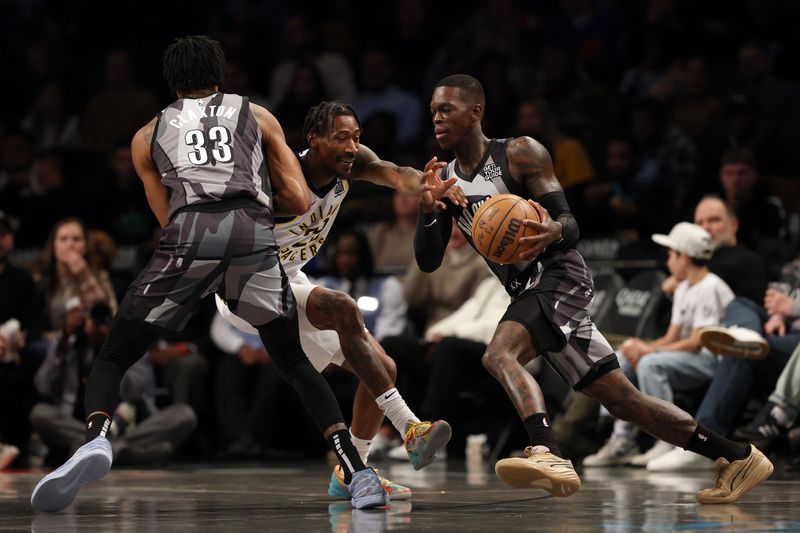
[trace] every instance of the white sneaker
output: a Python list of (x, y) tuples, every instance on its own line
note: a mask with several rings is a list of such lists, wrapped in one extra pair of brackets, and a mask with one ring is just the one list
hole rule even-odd
[(80, 447), (70, 459), (63, 465), (43, 478), (36, 486), (31, 497), (31, 503), (34, 509), (47, 512), (56, 512), (68, 507), (72, 502), (81, 486), (89, 481), (100, 479), (108, 473), (111, 467), (113, 456), (111, 442), (105, 437), (99, 436)]
[(749, 329), (736, 326), (729, 327), (706, 327), (701, 329), (700, 338), (700, 343), (713, 353), (724, 356), (752, 359), (762, 359), (767, 356), (770, 349), (768, 342), (757, 332)]
[(712, 470), (715, 466), (714, 461), (692, 452), (676, 447), (673, 450), (654, 459), (647, 464), (647, 470), (653, 472), (668, 472), (683, 471), (706, 470)]
[(630, 464), (637, 467), (646, 467), (649, 462), (670, 452), (675, 449), (675, 446), (666, 442), (659, 440), (657, 440), (655, 444), (650, 449), (643, 453), (638, 455), (631, 459)]
[(0, 470), (4, 469), (10, 465), (16, 458), (20, 452), (16, 446), (12, 445), (4, 444), (0, 443)]
[(613, 466), (619, 466), (628, 464), (632, 458), (639, 455), (639, 450), (638, 445), (635, 439), (623, 436), (612, 435), (603, 446), (594, 454), (588, 456), (583, 459), (583, 467), (590, 467)]

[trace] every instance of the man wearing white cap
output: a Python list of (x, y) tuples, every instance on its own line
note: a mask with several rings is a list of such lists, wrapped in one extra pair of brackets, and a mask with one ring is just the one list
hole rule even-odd
[[(669, 329), (663, 336), (649, 343), (637, 338), (626, 339), (617, 353), (621, 368), (627, 376), (644, 393), (672, 403), (674, 391), (691, 390), (703, 385), (712, 379), (717, 362), (717, 357), (700, 347), (699, 328), (722, 324), (726, 305), (734, 298), (734, 294), (725, 282), (706, 267), (713, 252), (713, 242), (710, 234), (700, 226), (684, 221), (674, 226), (668, 235), (656, 234), (652, 236), (653, 241), (667, 248), (669, 255), (667, 265), (670, 272), (679, 282), (675, 292)], [(584, 467), (630, 464), (650, 467), (657, 466), (656, 459), (674, 450), (689, 453), (663, 441), (658, 441), (650, 450), (640, 454), (636, 438), (639, 429), (630, 422), (616, 420), (611, 438), (597, 453), (584, 459)], [(713, 465), (710, 460), (693, 453), (703, 465)]]

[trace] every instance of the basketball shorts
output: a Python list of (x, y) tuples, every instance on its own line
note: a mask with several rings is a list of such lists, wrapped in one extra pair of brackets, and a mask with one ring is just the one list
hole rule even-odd
[(514, 299), (500, 321), (514, 321), (524, 326), (530, 334), (534, 346), (556, 372), (576, 390), (580, 390), (597, 378), (619, 366), (614, 351), (589, 317), (589, 308), (593, 295), (593, 285), (588, 268), (580, 254), (575, 249), (554, 252), (540, 260), (540, 271), (529, 281), (527, 288)]
[[(318, 372), (322, 372), (328, 364), (342, 365), (344, 357), (338, 336), (335, 330), (321, 330), (312, 325), (307, 316), (306, 310), (309, 297), (315, 286), (302, 271), (298, 271), (290, 280), (291, 289), (297, 302), (299, 330), (301, 346), (314, 367)], [(250, 333), (256, 333), (255, 329), (231, 310), (221, 298), (217, 295), (216, 302), (218, 310), (223, 317), (238, 329)]]
[[(280, 264), (269, 212), (250, 201), (243, 207), (241, 202), (220, 203), (211, 207), (220, 211), (179, 211), (164, 229), (161, 239), (149, 263), (129, 288), (120, 307), (120, 312), (129, 319), (139, 319), (156, 327), (170, 331), (179, 331), (183, 329), (202, 298), (213, 292), (221, 293), (232, 310), (249, 324), (260, 327), (278, 317), (289, 316), (294, 312), (295, 302), (288, 280)], [(225, 204), (236, 208), (225, 208)]]

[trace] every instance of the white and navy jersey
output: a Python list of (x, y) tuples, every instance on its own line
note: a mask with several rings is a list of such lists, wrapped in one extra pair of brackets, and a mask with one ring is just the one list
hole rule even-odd
[(181, 208), (223, 200), (249, 198), (266, 207), (271, 207), (271, 193), (260, 127), (250, 109), (248, 98), (233, 94), (215, 93), (202, 98), (186, 98), (177, 100), (159, 113), (151, 145), (151, 156), (164, 184), (170, 191), (168, 213), (170, 217)]
[(318, 190), (311, 181), (306, 178), (311, 194), (312, 201), (310, 209), (302, 215), (289, 219), (282, 220), (278, 218), (274, 231), (280, 251), (279, 258), (284, 269), (289, 278), (293, 278), (302, 267), (316, 255), (325, 241), (341, 205), (349, 189), (349, 181), (344, 178), (338, 177), (322, 190)]
[[(449, 210), (453, 215), (455, 222), (473, 248), (472, 233), (472, 224), (473, 216), (480, 206), (489, 198), (497, 194), (514, 194), (527, 199), (530, 195), (524, 186), (515, 181), (511, 176), (508, 166), (506, 151), (510, 139), (492, 139), (483, 160), (478, 164), (473, 174), (469, 175), (462, 174), (454, 160), (449, 163), (442, 178), (444, 180), (456, 177), (458, 182), (454, 183), (463, 190), (468, 202), (466, 208), (455, 208), (451, 206)], [(507, 292), (512, 296), (516, 296), (526, 288), (529, 280), (538, 270), (537, 261), (533, 260), (528, 262), (502, 265), (486, 260), (489, 267), (505, 286)]]

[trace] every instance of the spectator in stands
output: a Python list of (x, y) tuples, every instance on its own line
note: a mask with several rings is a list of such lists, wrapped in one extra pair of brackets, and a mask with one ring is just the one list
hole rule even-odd
[(403, 280), (404, 299), (408, 303), (411, 326), (404, 334), (386, 337), (381, 343), (386, 353), (395, 360), (398, 369), (397, 386), (402, 392), (412, 410), (420, 410), (429, 375), (429, 362), (424, 359), (426, 341), (422, 338), (429, 326), (449, 316), (474, 294), (480, 283), (490, 274), (482, 257), (470, 247), (455, 223), (442, 263), (443, 267), (432, 273), (423, 273), (413, 261)]
[(800, 413), (800, 343), (795, 349), (780, 375), (773, 391), (756, 416), (748, 425), (736, 431), (734, 437), (755, 441), (760, 440), (774, 441), (788, 434), (790, 430), (796, 427)]
[(104, 270), (94, 271), (86, 261), (87, 249), (86, 229), (78, 218), (69, 217), (61, 220), (55, 224), (36, 268), (34, 278), (45, 296), (49, 326), (54, 332), (63, 329), (66, 310), (65, 303), (72, 297), (78, 297), (85, 309), (97, 303), (106, 303), (115, 313), (117, 306), (117, 300), (112, 287), (109, 274)]
[[(83, 444), (85, 416), (83, 402), (84, 388), (93, 360), (105, 341), (112, 322), (111, 310), (106, 303), (93, 304), (87, 315), (78, 297), (67, 300), (65, 321), (62, 328), (53, 340), (46, 358), (36, 376), (36, 385), (39, 392), (49, 402), (36, 404), (31, 413), (31, 423), (51, 452), (51, 462), (60, 463), (64, 456), (69, 456)], [(167, 460), (197, 424), (195, 413), (187, 404), (174, 404), (162, 410), (157, 409), (155, 402), (155, 379), (150, 359), (144, 356), (124, 376), (120, 390), (122, 402), (117, 408), (110, 428), (115, 464), (158, 465)]]
[(400, 87), (394, 79), (394, 73), (390, 59), (384, 51), (376, 49), (365, 52), (361, 57), (360, 80), (360, 90), (347, 99), (360, 118), (362, 122), (366, 122), (374, 112), (381, 110), (391, 112), (397, 120), (397, 144), (406, 145), (420, 139), (422, 131), (422, 103), (418, 96)]
[[(33, 405), (35, 393), (33, 378), (43, 357), (30, 347), (39, 336), (44, 322), (42, 301), (38, 290), (30, 274), (25, 270), (10, 263), (9, 258), (14, 248), (14, 232), (11, 218), (0, 211), (0, 470), (10, 465), (20, 455), (20, 448), (25, 452), (30, 432), (28, 414)], [(24, 462), (24, 453), (20, 462)]]
[[(101, 92), (93, 97), (88, 103), (83, 117), (82, 132), (82, 145), (85, 150), (109, 152), (121, 141), (130, 139), (133, 132), (149, 121), (158, 112), (158, 102), (152, 93), (136, 85), (130, 54), (124, 50), (113, 50), (106, 55), (104, 86)], [(109, 110), (113, 110), (114, 120), (109, 120)]]
[(637, 101), (630, 118), (632, 131), (641, 159), (638, 171), (629, 187), (639, 195), (649, 198), (648, 206), (653, 209), (649, 214), (649, 218), (659, 218), (661, 224), (666, 224), (669, 228), (675, 221), (675, 217), (687, 209), (695, 194), (694, 187), (698, 169), (697, 149), (694, 143), (677, 128), (668, 127), (666, 112), (663, 105), (655, 99), (650, 98)]
[(22, 122), (22, 128), (31, 136), (35, 151), (44, 151), (56, 148), (76, 148), (79, 144), (79, 117), (71, 114), (70, 110), (66, 108), (61, 87), (58, 83), (47, 83), (39, 92), (34, 106)]
[(414, 261), (413, 241), (419, 202), (416, 196), (396, 191), (392, 195), (392, 219), (388, 221), (381, 221), (370, 227), (367, 234), (372, 252), (375, 268), (382, 272), (388, 272), (405, 273), (408, 268)]
[(574, 186), (586, 183), (594, 178), (594, 170), (587, 152), (580, 140), (562, 134), (548, 105), (542, 100), (535, 99), (522, 102), (518, 107), (516, 127), (516, 136), (531, 136), (548, 148), (553, 158), (554, 171), (562, 187), (566, 191)]
[[(715, 246), (714, 253), (708, 264), (709, 270), (721, 278), (730, 286), (736, 296), (755, 302), (762, 302), (767, 286), (767, 277), (763, 260), (757, 253), (739, 244), (737, 240), (738, 220), (731, 204), (717, 196), (706, 196), (695, 207), (694, 222), (710, 233)], [(671, 275), (663, 282), (662, 289), (668, 295), (673, 294), (679, 282)]]
[[(675, 391), (686, 391), (702, 386), (712, 379), (718, 358), (700, 347), (700, 328), (721, 324), (727, 303), (733, 300), (734, 294), (722, 279), (709, 271), (707, 264), (713, 253), (712, 236), (698, 225), (682, 222), (672, 229), (669, 235), (652, 235), (655, 242), (669, 249), (668, 269), (680, 282), (675, 292), (670, 326), (664, 336), (649, 343), (637, 338), (627, 339), (616, 354), (627, 377), (644, 393), (669, 402), (673, 401)], [(616, 420), (611, 438), (597, 453), (586, 457), (582, 463), (587, 467), (632, 464), (652, 469), (658, 464), (658, 460), (677, 448), (660, 440), (648, 451), (640, 454), (637, 442), (638, 429), (628, 421)]]
[[(421, 413), (462, 422), (453, 424), (454, 433), (448, 445), (449, 455), (460, 456), (464, 451), (466, 434), (488, 432), (493, 422), (485, 420), (490, 414), (483, 410), (483, 417), (474, 412), (475, 406), (508, 409), (505, 392), (494, 378), (484, 370), (481, 360), (499, 322), (510, 302), (509, 297), (495, 276), (488, 276), (479, 284), (472, 296), (468, 299), (453, 313), (430, 326), (425, 333), (426, 355), (430, 360), (430, 376), (423, 403)], [(465, 393), (470, 394), (472, 401), (464, 397)], [(496, 420), (502, 417), (491, 416)]]
[[(734, 423), (754, 391), (768, 391), (773, 389), (780, 375), (800, 341), (800, 258), (784, 267), (782, 281), (784, 287), (792, 290), (792, 296), (771, 288), (767, 290), (763, 305), (743, 298), (736, 298), (726, 309), (724, 327), (709, 328), (702, 333), (701, 340), (709, 350), (724, 356), (717, 368), (712, 381), (695, 415), (698, 422), (723, 435), (732, 431)], [(676, 454), (674, 462), (670, 465), (673, 470), (683, 469), (692, 460), (691, 456)]]
[(279, 106), (275, 110), (275, 114), (283, 127), (286, 137), (287, 144), (294, 149), (299, 150), (304, 143), (303, 136), (303, 128), (305, 119), (309, 109), (324, 100), (328, 99), (319, 71), (313, 63), (301, 62), (294, 67), (290, 90)]
[(774, 265), (775, 269), (773, 274), (777, 275), (783, 262), (783, 245), (786, 229), (786, 215), (781, 202), (778, 198), (770, 195), (766, 187), (760, 180), (759, 172), (753, 152), (745, 148), (734, 148), (726, 151), (722, 156), (719, 176), (725, 199), (734, 207), (739, 224), (737, 235), (737, 240), (747, 247), (760, 253), (768, 265)]
[(688, 136), (696, 143), (700, 143), (708, 133), (717, 116), (720, 111), (721, 105), (720, 99), (712, 92), (711, 81), (708, 63), (705, 58), (698, 56), (693, 56), (682, 62), (677, 82), (671, 95), (674, 99), (670, 122)]
[[(279, 108), (290, 94), (292, 82), (295, 78), (295, 70), (303, 63), (312, 63), (320, 74), (325, 93), (332, 99), (342, 100), (354, 92), (356, 87), (352, 68), (345, 57), (334, 51), (320, 48), (316, 39), (318, 33), (309, 29), (307, 20), (302, 15), (294, 14), (287, 17), (282, 26), (283, 32), (278, 47), (283, 58), (272, 71), (269, 100), (273, 109)], [(363, 122), (365, 117), (360, 115)]]
[(258, 441), (264, 441), (265, 434), (277, 426), (277, 412), (281, 405), (281, 393), (282, 381), (258, 335), (246, 333), (236, 328), (216, 312), (211, 325), (211, 339), (223, 355), (215, 375), (215, 402), (217, 445), (221, 447), (220, 457), (232, 459), (258, 457), (262, 452), (262, 445)]
[(320, 278), (318, 282), (321, 286), (347, 293), (356, 301), (363, 318), (364, 325), (379, 342), (388, 336), (401, 334), (405, 330), (407, 306), (403, 294), (403, 285), (393, 276), (379, 276), (374, 274), (373, 259), (368, 240), (363, 233), (356, 231), (346, 231), (339, 235), (334, 248), (331, 275)]

